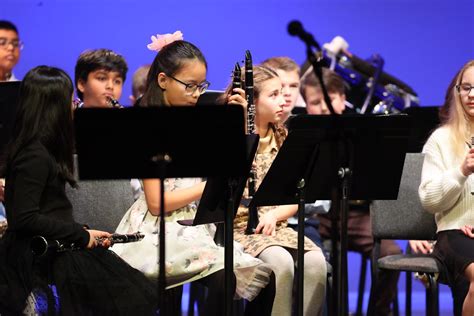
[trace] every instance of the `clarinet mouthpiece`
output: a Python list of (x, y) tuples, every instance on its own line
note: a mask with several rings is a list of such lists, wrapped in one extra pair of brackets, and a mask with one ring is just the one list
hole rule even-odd
[(122, 107), (119, 102), (119, 101), (109, 96), (108, 99), (108, 105), (113, 108), (122, 108)]

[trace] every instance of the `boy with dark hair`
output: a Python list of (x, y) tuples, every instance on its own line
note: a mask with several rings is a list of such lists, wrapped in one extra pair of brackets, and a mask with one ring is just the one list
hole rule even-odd
[(19, 36), (18, 30), (14, 24), (8, 21), (4, 20), (0, 20), (0, 82), (5, 81), (15, 81), (17, 80), (13, 74), (13, 69), (19, 61), (20, 52), (23, 47), (23, 43), (20, 41)]
[(146, 89), (146, 84), (148, 73), (150, 69), (151, 65), (147, 64), (140, 67), (134, 72), (132, 79), (132, 96), (131, 94), (129, 98), (130, 100), (132, 105), (136, 105), (137, 100), (145, 93)]
[[(319, 80), (315, 75), (313, 71), (312, 71), (302, 78), (300, 90), (303, 97), (306, 103), (307, 114), (331, 114), (324, 100), (324, 98)], [(345, 92), (346, 86), (344, 80), (336, 73), (326, 68), (323, 68), (323, 80), (325, 84), (334, 109), (337, 114), (342, 114), (346, 108), (346, 97)]]
[[(374, 244), (371, 228), (369, 209), (370, 201), (350, 201), (348, 216), (348, 224), (347, 228), (348, 240), (348, 249), (354, 251), (364, 254), (370, 258)], [(376, 283), (375, 312), (376, 315), (390, 315), (390, 305), (396, 295), (399, 272), (394, 271), (380, 270), (377, 285)], [(324, 100), (319, 80), (312, 71), (302, 78), (301, 93), (306, 103), (308, 114), (328, 115), (330, 112)], [(337, 114), (343, 114), (346, 108), (345, 83), (343, 79), (336, 73), (324, 67), (323, 72), (323, 80), (328, 91), (332, 106)], [(397, 243), (392, 240), (383, 240), (381, 244), (381, 257), (392, 255), (403, 253)], [(323, 239), (329, 239), (331, 235), (331, 219), (329, 215), (323, 214), (318, 216), (320, 220), (319, 230), (320, 234)]]
[[(19, 61), (20, 56), (20, 52), (23, 47), (23, 43), (19, 39), (19, 35), (17, 27), (12, 22), (4, 20), (0, 20), (0, 82), (9, 81), (17, 81), (17, 79), (13, 73), (13, 69)], [(4, 207), (2, 203), (3, 201), (3, 180), (0, 178), (0, 238), (7, 226), (6, 223), (6, 216)]]
[(83, 52), (78, 59), (75, 68), (75, 83), (77, 96), (82, 102), (77, 106), (92, 107), (112, 107), (116, 105), (115, 101), (121, 97), (123, 85), (128, 69), (127, 63), (123, 57), (111, 50), (105, 49), (97, 49)]

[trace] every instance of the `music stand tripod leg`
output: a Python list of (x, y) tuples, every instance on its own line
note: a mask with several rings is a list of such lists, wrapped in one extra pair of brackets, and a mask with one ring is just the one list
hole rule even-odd
[(164, 219), (166, 215), (165, 210), (165, 181), (166, 169), (167, 165), (171, 162), (171, 158), (168, 154), (162, 155), (159, 154), (151, 158), (152, 160), (157, 166), (160, 182), (160, 212), (159, 237), (159, 245), (158, 249), (159, 265), (158, 285), (159, 305), (160, 315), (168, 315), (168, 308), (166, 302), (166, 282), (165, 249), (165, 219)]
[(225, 237), (224, 260), (224, 264), (225, 280), (224, 284), (225, 288), (225, 316), (232, 316), (233, 312), (233, 297), (234, 293), (233, 288), (233, 218), (235, 201), (234, 200), (234, 190), (236, 186), (236, 181), (231, 179), (229, 182), (229, 190), (230, 194), (228, 204), (228, 210), (226, 215), (225, 213)]
[(297, 185), (299, 201), (298, 206), (298, 222), (297, 245), (297, 316), (303, 316), (303, 302), (304, 280), (304, 224), (305, 216), (304, 218), (305, 204), (305, 180), (301, 179)]
[(339, 257), (340, 257), (339, 263), (338, 296), (339, 308), (338, 315), (348, 315), (347, 276), (347, 251), (348, 245), (347, 235), (349, 191), (350, 185), (351, 170), (348, 168), (340, 168), (337, 175), (342, 179), (341, 188), (342, 192), (341, 207), (341, 218), (340, 241)]

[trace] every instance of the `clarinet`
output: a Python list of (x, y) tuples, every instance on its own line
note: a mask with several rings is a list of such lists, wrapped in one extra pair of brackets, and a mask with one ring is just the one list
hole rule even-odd
[[(36, 236), (31, 239), (30, 246), (32, 253), (36, 256), (41, 256), (45, 255), (48, 251), (61, 252), (79, 250), (83, 248), (74, 243), (69, 243), (58, 240), (49, 240), (42, 236)], [(111, 245), (118, 243), (122, 243), (135, 242), (139, 241), (143, 239), (145, 235), (138, 232), (131, 234), (112, 234), (112, 236), (108, 238), (96, 238), (99, 245), (102, 245), (106, 240), (110, 240)]]
[(232, 76), (233, 78), (232, 83), (232, 95), (238, 94), (238, 93), (233, 91), (236, 88), (242, 88), (242, 87), (241, 68), (238, 62), (237, 62), (234, 67), (233, 73)]
[[(247, 134), (255, 134), (255, 109), (254, 98), (253, 75), (253, 68), (252, 57), (250, 51), (246, 49), (245, 56), (245, 89), (247, 104)], [(254, 232), (258, 224), (258, 211), (257, 207), (253, 206), (249, 206), (248, 211), (248, 221), (247, 226), (245, 232), (247, 235), (256, 233)], [(250, 172), (248, 183), (248, 194), (250, 201), (254, 195), (256, 190), (255, 186), (256, 182), (256, 171), (252, 164), (252, 168)]]
[(108, 105), (113, 108), (123, 108), (123, 106), (119, 103), (120, 102), (112, 97), (109, 96), (107, 97), (108, 101)]

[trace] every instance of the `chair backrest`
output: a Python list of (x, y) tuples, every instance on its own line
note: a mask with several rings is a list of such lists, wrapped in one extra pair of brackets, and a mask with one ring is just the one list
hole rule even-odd
[(133, 203), (133, 195), (129, 180), (88, 180), (88, 181), (78, 181), (79, 188), (75, 189), (68, 187), (66, 191), (67, 195), (73, 206), (73, 212), (75, 220), (79, 223), (86, 224), (92, 228), (112, 232), (114, 232), (125, 213)]
[(373, 202), (371, 206), (371, 216), (373, 236), (377, 239), (393, 239), (416, 240), (431, 240), (435, 239), (436, 231), (436, 225), (434, 216), (424, 210), (419, 199), (418, 190), (421, 180), (421, 172), (423, 163), (424, 155), (420, 153), (408, 153), (406, 156), (397, 200), (378, 200)]

